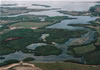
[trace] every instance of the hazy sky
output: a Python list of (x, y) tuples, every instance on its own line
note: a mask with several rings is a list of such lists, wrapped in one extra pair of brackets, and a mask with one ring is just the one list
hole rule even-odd
[(1, 1), (100, 1), (100, 0), (0, 0)]

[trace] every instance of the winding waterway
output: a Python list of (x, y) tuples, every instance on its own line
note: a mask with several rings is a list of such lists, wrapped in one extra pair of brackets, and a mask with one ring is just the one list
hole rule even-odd
[[(7, 17), (15, 17), (17, 16), (30, 14), (35, 15), (39, 15), (54, 16), (67, 16), (72, 17), (77, 19), (62, 20), (61, 22), (60, 22), (56, 24), (46, 27), (47, 28), (51, 28), (66, 29), (85, 29), (81, 27), (78, 27), (68, 26), (68, 24), (90, 24), (89, 21), (94, 20), (98, 17), (84, 16), (73, 16), (69, 15), (65, 14), (67, 15), (57, 12), (60, 10), (75, 11), (86, 11), (92, 6), (96, 5), (96, 3), (73, 3), (69, 2), (71, 3), (63, 2), (53, 2), (55, 3), (49, 2), (34, 2), (35, 5), (35, 3), (37, 4), (41, 4), (48, 5), (52, 6), (49, 8), (62, 8), (58, 10), (51, 10), (39, 12), (32, 12), (15, 15), (11, 15)], [(4, 60), (0, 60), (0, 62), (4, 62), (2, 61), (13, 59), (22, 60), (27, 57), (31, 57), (35, 58), (35, 61), (47, 62), (52, 61), (62, 61), (70, 59), (76, 60), (81, 62), (82, 61), (81, 58), (77, 58), (70, 55), (66, 54), (67, 49), (69, 45), (73, 40), (78, 39), (76, 38), (71, 38), (71, 39), (63, 44), (56, 44), (57, 47), (62, 49), (63, 50), (62, 54), (58, 55), (59, 56), (54, 55), (46, 56), (34, 56), (34, 54), (27, 54), (20, 51), (16, 51), (15, 53), (12, 53), (8, 55), (4, 55), (0, 57), (5, 57), (5, 59)], [(83, 43), (86, 44), (92, 42), (94, 39), (95, 33), (96, 32), (89, 29), (86, 29), (90, 32), (86, 34), (81, 36), (83, 38), (89, 37), (89, 39), (85, 42)], [(29, 49), (34, 49), (40, 45), (46, 45), (42, 43), (35, 43), (37, 44), (32, 44), (26, 47)], [(33, 4), (32, 2), (30, 3), (26, 3), (30, 5), (26, 5), (23, 1), (23, 4), (18, 3), (19, 5), (17, 6), (28, 6), (28, 8), (34, 8), (34, 5), (33, 7), (29, 4)], [(41, 8), (45, 8), (43, 7), (38, 7)]]

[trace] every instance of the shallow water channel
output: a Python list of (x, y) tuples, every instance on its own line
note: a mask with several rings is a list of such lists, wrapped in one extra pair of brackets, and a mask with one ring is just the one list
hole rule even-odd
[[(1, 60), (0, 61), (0, 62), (4, 62), (3, 61), (12, 59), (23, 60), (24, 58), (31, 57), (35, 58), (35, 61), (45, 62), (54, 61), (62, 61), (71, 59), (82, 62), (81, 56), (80, 58), (77, 58), (70, 55), (66, 54), (67, 49), (69, 45), (73, 40), (78, 39), (76, 38), (72, 38), (70, 39), (66, 42), (63, 44), (55, 44), (57, 47), (63, 50), (62, 54), (58, 55), (59, 56), (54, 55), (46, 56), (34, 56), (34, 54), (27, 54), (20, 51), (16, 51), (15, 53), (12, 53), (8, 55), (4, 55), (0, 57), (5, 57), (5, 59)], [(65, 14), (67, 15), (57, 12), (59, 10), (47, 10), (49, 11), (36, 12), (32, 12), (16, 15), (12, 15), (7, 17), (15, 17), (21, 15), (25, 15), (29, 14), (36, 15), (40, 15), (55, 16), (67, 16), (72, 17), (77, 19), (62, 20), (61, 22), (60, 22), (50, 26), (45, 27), (47, 28), (51, 28), (66, 29), (73, 29), (71, 30), (76, 29), (85, 29), (82, 27), (78, 27), (68, 26), (68, 24), (91, 24), (87, 22), (90, 22), (88, 21), (94, 20), (98, 17), (84, 16), (73, 16), (69, 15)], [(88, 33), (81, 36), (83, 38), (89, 37), (89, 39), (83, 43), (86, 44), (92, 42), (94, 39), (95, 33), (96, 32), (89, 29), (86, 30), (90, 31)], [(34, 49), (39, 46), (44, 45), (46, 45), (46, 43), (34, 43), (26, 47), (29, 49)], [(64, 9), (65, 6), (69, 6), (69, 4), (67, 4), (63, 3), (61, 6), (60, 8), (65, 10), (69, 9), (67, 8)], [(84, 7), (86, 4), (82, 4), (81, 8), (82, 7), (86, 8), (85, 10), (84, 8), (85, 12), (87, 9), (87, 8), (87, 7)], [(90, 7), (91, 6), (96, 4), (94, 4), (88, 3), (89, 7), (88, 8)], [(74, 8), (73, 7), (73, 11), (78, 11), (74, 9), (76, 8)], [(57, 6), (53, 5), (54, 8), (57, 8), (55, 7)], [(48, 3), (47, 3), (48, 5), (50, 4)], [(62, 7), (63, 4), (64, 7)], [(75, 7), (77, 8), (78, 6)], [(83, 8), (82, 10), (83, 12)]]

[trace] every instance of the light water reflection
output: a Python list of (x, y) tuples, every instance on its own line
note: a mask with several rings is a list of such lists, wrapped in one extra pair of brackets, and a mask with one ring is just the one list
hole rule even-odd
[[(47, 27), (48, 28), (53, 28), (68, 29), (79, 29), (82, 27), (76, 27), (68, 26), (68, 24), (79, 24), (77, 23), (84, 24), (89, 24), (88, 22), (92, 20), (94, 20), (98, 17), (83, 16), (74, 16), (62, 14), (56, 11), (59, 11), (57, 10), (47, 10), (49, 11), (36, 12), (22, 13), (24, 14), (13, 15), (7, 16), (10, 17), (15, 17), (21, 15), (25, 15), (29, 14), (36, 15), (40, 15), (55, 16), (67, 16), (76, 18), (78, 19), (63, 20), (62, 21), (58, 23)], [(2, 62), (6, 60), (15, 59), (22, 60), (27, 57), (31, 57), (35, 58), (35, 61), (44, 61), (42, 62), (47, 61), (47, 62), (50, 61), (62, 61), (70, 59), (72, 59), (76, 60), (81, 61), (81, 58), (77, 58), (70, 55), (67, 55), (65, 51), (66, 50), (68, 45), (73, 39), (71, 39), (65, 43), (65, 46), (64, 44), (57, 46), (60, 47), (58, 46), (63, 47), (65, 47), (61, 49), (64, 49), (63, 53), (61, 55), (55, 56), (57, 55), (43, 56), (34, 56), (34, 54), (27, 54), (20, 51), (7, 55), (1, 56), (6, 58), (4, 60), (0, 60), (0, 62)], [(16, 2), (20, 5), (17, 6), (27, 6), (29, 8), (35, 8), (30, 5), (33, 4), (41, 4), (48, 5), (52, 6), (49, 8), (62, 8), (60, 9), (59, 10), (63, 9), (61, 10), (74, 11), (88, 11), (90, 7), (96, 5), (96, 3), (76, 3), (60, 2), (30, 2), (26, 4), (26, 2), (22, 2), (20, 3)], [(27, 47), (29, 49), (34, 49), (39, 46), (42, 45), (47, 45), (45, 44), (37, 43), (39, 44), (32, 44)], [(91, 32), (90, 35), (90, 37), (93, 37), (88, 40), (88, 41), (92, 41), (94, 39), (92, 39), (94, 36), (94, 32)]]

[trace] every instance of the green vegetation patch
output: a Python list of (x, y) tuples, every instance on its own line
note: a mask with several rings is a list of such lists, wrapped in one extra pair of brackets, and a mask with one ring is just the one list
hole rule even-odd
[(13, 30), (1, 35), (0, 38), (0, 50), (3, 50), (1, 51), (0, 52), (0, 56), (2, 54), (3, 55), (15, 52), (16, 51), (20, 51), (27, 52), (30, 50), (26, 49), (26, 46), (39, 41), (39, 36), (40, 38), (41, 34), (35, 32), (31, 29), (15, 29), (17, 30)]
[(86, 46), (76, 47), (72, 49), (76, 52), (75, 53), (79, 55), (88, 53), (89, 52), (93, 51), (97, 48), (93, 45), (88, 45)]
[(22, 61), (26, 62), (32, 61), (36, 60), (32, 57), (27, 57), (29, 58), (26, 58)]
[(74, 47), (69, 49), (68, 53), (74, 55), (78, 56), (82, 56), (86, 54), (95, 50), (97, 48), (92, 44), (90, 45), (82, 46), (78, 47)]
[(23, 27), (27, 28), (34, 27), (38, 27), (38, 28), (46, 26), (53, 23), (49, 22), (20, 22), (15, 24), (14, 24), (9, 27)]
[(38, 18), (42, 16), (29, 15), (20, 15), (22, 16), (12, 17), (0, 17), (1, 20), (10, 20), (17, 21), (24, 22), (28, 21), (26, 22), (31, 21), (31, 22), (34, 21), (36, 22), (37, 20), (37, 22), (41, 20)]
[[(32, 27), (45, 28), (45, 27), (59, 22), (65, 19), (73, 19), (75, 18), (71, 18), (67, 16), (56, 16), (52, 17), (41, 15), (42, 16), (36, 15), (20, 15), (22, 16), (12, 17), (0, 17), (1, 22), (2, 21), (10, 21), (8, 22), (10, 23), (3, 24), (3, 25), (0, 29), (0, 31), (8, 28), (9, 27), (21, 27), (24, 28), (22, 27), (26, 28), (28, 27), (28, 28)], [(14, 22), (10, 22), (11, 21), (16, 21)], [(4, 23), (5, 22), (3, 22), (3, 23)]]
[(85, 59), (87, 64), (100, 64), (100, 51), (97, 51), (93, 52), (89, 54), (85, 55)]
[(50, 43), (54, 42), (58, 43), (62, 43), (61, 44), (66, 42), (67, 41), (71, 38), (74, 38), (79, 37), (83, 34), (87, 33), (89, 31), (83, 30), (74, 30), (60, 29), (51, 29), (50, 31), (50, 28), (48, 33), (46, 30), (46, 34), (50, 34), (49, 37), (46, 38), (47, 42)]
[(28, 45), (35, 43), (43, 43), (45, 42), (41, 39), (40, 39), (43, 33), (44, 34), (50, 34), (50, 36), (45, 39), (48, 40), (44, 43), (51, 44), (53, 42), (59, 43), (63, 43), (70, 39), (70, 38), (79, 37), (83, 34), (88, 32), (84, 30), (77, 30), (73, 31), (64, 29), (38, 29), (34, 30), (30, 29), (14, 29), (16, 30), (12, 30), (8, 32), (1, 35), (0, 36), (0, 48), (1, 52), (0, 50), (0, 55), (4, 55), (15, 52), (16, 51), (20, 51), (28, 53), (33, 53), (33, 51), (26, 48)]
[(61, 50), (59, 49), (55, 46), (45, 45), (47, 46), (41, 46), (37, 47), (34, 51), (35, 51), (35, 54), (33, 55), (40, 56), (44, 56), (53, 55), (57, 55), (61, 54)]

